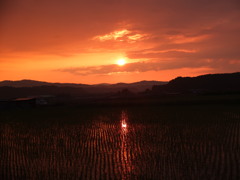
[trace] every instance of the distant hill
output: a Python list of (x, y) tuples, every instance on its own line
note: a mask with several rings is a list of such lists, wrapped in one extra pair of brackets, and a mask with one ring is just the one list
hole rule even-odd
[(17, 87), (2, 86), (4, 87), (0, 87), (0, 99), (11, 99), (27, 97), (46, 96), (79, 96), (88, 94), (81, 88), (69, 87), (45, 86), (41, 86), (29, 87)]
[[(139, 81), (141, 82), (127, 83), (118, 83), (114, 84), (96, 85), (91, 86), (95, 89), (99, 89), (100, 91), (104, 91), (113, 92), (120, 91), (124, 89), (128, 89), (129, 91), (136, 92), (141, 92), (147, 90), (145, 89), (150, 89), (155, 85), (162, 85), (167, 83), (168, 82), (154, 81)], [(88, 89), (90, 93), (91, 92), (91, 88), (85, 88)]]
[(152, 81), (144, 81), (132, 83), (127, 83), (107, 84), (103, 84), (89, 85), (85, 84), (63, 83), (52, 83), (30, 80), (22, 80), (18, 81), (0, 81), (0, 99), (6, 99), (23, 97), (36, 96), (44, 95), (63, 96), (89, 96), (94, 95), (105, 94), (116, 93), (124, 89), (127, 89), (132, 92), (139, 92), (144, 91), (153, 87), (151, 86), (157, 85), (166, 84), (166, 82)]
[(88, 87), (91, 85), (83, 84), (66, 83), (52, 83), (39, 81), (31, 80), (24, 80), (14, 81), (4, 80), (6, 81), (1, 81), (0, 83), (0, 87), (4, 86), (15, 87), (28, 87), (45, 86), (50, 86), (67, 87)]
[(127, 87), (134, 88), (139, 88), (143, 87), (144, 90), (146, 88), (144, 87), (151, 88), (151, 86), (156, 85), (166, 84), (168, 82), (156, 81), (143, 81), (131, 83), (121, 83), (111, 84), (105, 83), (92, 85), (84, 84), (66, 83), (52, 83), (39, 81), (31, 80), (26, 80), (12, 81), (6, 80), (4, 81), (0, 81), (0, 87), (4, 86), (15, 87), (29, 87), (44, 86), (48, 86), (67, 87), (79, 87), (84, 88), (97, 87), (116, 88), (129, 88)]
[(172, 80), (168, 83), (164, 85), (160, 85), (154, 86), (153, 85), (152, 92), (157, 93), (221, 93), (236, 92), (240, 92), (240, 74), (238, 71), (237, 73), (221, 74), (211, 74), (203, 75), (195, 77), (178, 77)]

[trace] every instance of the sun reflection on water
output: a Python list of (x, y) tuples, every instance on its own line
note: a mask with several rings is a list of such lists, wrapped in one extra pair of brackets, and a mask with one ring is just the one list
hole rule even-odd
[(127, 125), (128, 121), (128, 117), (126, 112), (124, 111), (122, 111), (121, 116), (121, 121), (120, 119), (121, 125), (121, 131), (122, 139), (126, 140), (125, 139), (127, 135), (128, 129), (128, 123)]
[(126, 128), (127, 126), (128, 125), (124, 122), (122, 122), (122, 128)]
[(123, 179), (127, 178), (131, 173), (132, 169), (132, 165), (129, 148), (128, 145), (128, 127), (129, 129), (128, 121), (128, 117), (126, 112), (124, 111), (122, 111), (121, 116), (121, 121), (120, 119), (121, 127), (121, 140), (122, 138), (121, 147), (121, 159), (123, 174)]

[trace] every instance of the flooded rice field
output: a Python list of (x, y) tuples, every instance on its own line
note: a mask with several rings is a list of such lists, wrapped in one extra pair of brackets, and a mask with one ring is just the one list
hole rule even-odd
[(240, 107), (206, 106), (182, 107), (176, 106), (160, 107), (103, 108), (57, 107), (41, 108), (0, 112), (0, 179), (105, 179), (161, 179), (165, 180), (178, 179), (192, 179), (196, 180), (209, 179), (240, 179)]

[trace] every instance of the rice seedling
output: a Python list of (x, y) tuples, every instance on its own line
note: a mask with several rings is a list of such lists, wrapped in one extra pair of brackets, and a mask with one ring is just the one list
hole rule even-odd
[(236, 106), (199, 106), (170, 106), (114, 108), (95, 108), (61, 107), (39, 108), (28, 110), (19, 110), (0, 112), (0, 179), (125, 179), (230, 179), (240, 179), (240, 108)]

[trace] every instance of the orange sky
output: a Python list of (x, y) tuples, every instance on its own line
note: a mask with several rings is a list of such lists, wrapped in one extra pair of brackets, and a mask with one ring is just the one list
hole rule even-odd
[[(240, 67), (240, 4), (238, 0), (203, 0), (199, 1), (189, 0), (174, 0), (170, 1), (164, 0), (87, 0), (43, 0), (39, 1), (33, 0), (1, 0), (0, 8), (0, 80), (13, 80), (28, 79), (52, 82), (68, 82), (94, 84), (99, 83), (133, 82), (144, 80), (155, 80), (166, 81), (179, 76), (195, 76), (200, 74), (234, 72), (239, 71)], [(123, 66), (116, 65), (117, 60), (123, 58), (128, 62)]]

